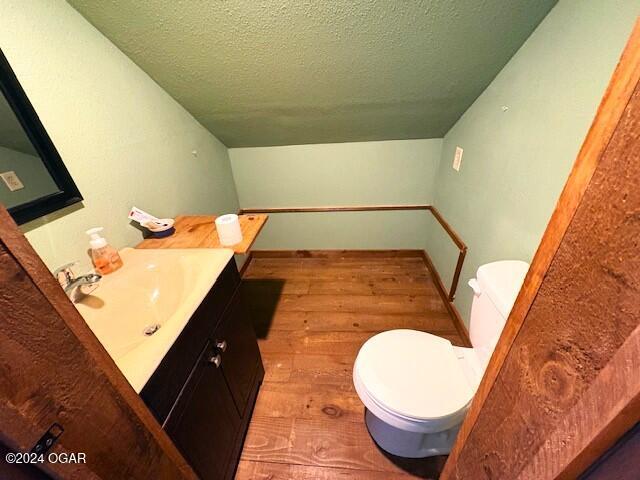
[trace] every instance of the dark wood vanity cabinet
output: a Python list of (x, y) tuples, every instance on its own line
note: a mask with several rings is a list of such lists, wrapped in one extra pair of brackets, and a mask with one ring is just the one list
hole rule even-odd
[(255, 334), (241, 296), (240, 279), (235, 262), (232, 258), (140, 394), (143, 399), (198, 475), (204, 480), (228, 479), (233, 477), (257, 394), (264, 372)]
[(170, 436), (199, 476), (204, 479), (224, 479), (241, 421), (220, 369), (213, 361), (218, 354), (211, 344), (207, 344), (200, 357), (164, 426)]
[(221, 352), (221, 368), (239, 413), (242, 416), (249, 406), (249, 400), (253, 389), (256, 372), (260, 358), (258, 346), (253, 328), (250, 322), (246, 308), (241, 299), (240, 291), (238, 291), (228, 308), (216, 332), (214, 343)]

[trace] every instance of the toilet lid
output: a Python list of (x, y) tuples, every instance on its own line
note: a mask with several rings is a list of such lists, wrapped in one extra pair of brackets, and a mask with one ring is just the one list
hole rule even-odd
[(371, 398), (382, 408), (406, 417), (425, 420), (440, 418), (451, 415), (466, 407), (474, 395), (474, 391), (463, 371), (450, 341), (424, 332), (402, 329), (386, 331), (371, 338), (361, 347), (356, 360), (355, 369), (360, 381)]

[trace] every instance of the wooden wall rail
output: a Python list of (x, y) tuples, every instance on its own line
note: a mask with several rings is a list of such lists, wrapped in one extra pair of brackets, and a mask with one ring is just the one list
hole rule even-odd
[(240, 209), (239, 214), (267, 214), (290, 213), (310, 213), (333, 212), (354, 212), (377, 211), (397, 211), (420, 210), (429, 211), (438, 222), (459, 250), (459, 253), (451, 285), (448, 294), (449, 301), (453, 302), (459, 281), (460, 276), (467, 250), (467, 246), (434, 206), (426, 204), (411, 204), (407, 205), (381, 205), (359, 206), (334, 206), (312, 207), (284, 207), (262, 208), (250, 208)]

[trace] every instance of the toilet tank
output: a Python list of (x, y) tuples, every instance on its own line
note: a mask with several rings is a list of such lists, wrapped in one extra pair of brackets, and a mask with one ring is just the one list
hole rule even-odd
[(469, 281), (469, 285), (474, 292), (470, 321), (470, 338), (477, 357), (483, 369), (488, 363), (521, 287), (529, 267), (528, 263), (521, 261), (508, 260), (494, 262), (483, 265), (478, 268), (476, 278)]

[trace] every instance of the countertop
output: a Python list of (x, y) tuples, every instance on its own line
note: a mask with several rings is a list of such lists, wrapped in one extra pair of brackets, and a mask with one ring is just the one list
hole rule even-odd
[[(123, 267), (101, 279), (99, 288), (74, 305), (136, 392), (139, 393), (157, 368), (234, 254), (231, 249), (181, 249), (141, 250), (126, 248), (119, 251), (123, 261)], [(149, 326), (157, 326), (157, 332), (148, 337), (143, 333)]]
[(230, 248), (237, 254), (246, 254), (249, 250), (268, 219), (268, 214), (247, 214), (238, 216), (243, 236), (243, 240), (238, 244), (230, 246), (224, 246), (220, 244), (214, 220), (217, 216), (205, 215), (183, 215), (176, 217), (174, 227), (176, 231), (172, 236), (160, 239), (152, 238), (146, 239), (136, 246), (138, 249), (186, 248)]

